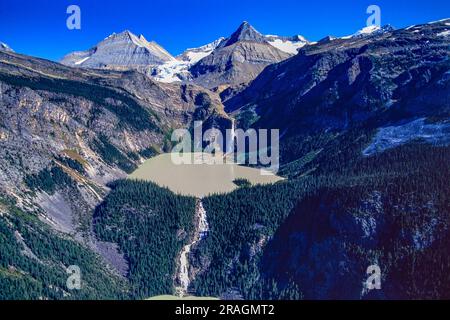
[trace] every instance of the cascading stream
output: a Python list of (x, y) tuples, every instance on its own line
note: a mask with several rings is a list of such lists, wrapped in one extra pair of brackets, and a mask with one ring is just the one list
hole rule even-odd
[(178, 271), (177, 275), (178, 285), (175, 289), (177, 295), (181, 297), (186, 296), (190, 284), (193, 279), (190, 279), (189, 272), (189, 257), (192, 247), (197, 244), (206, 237), (209, 230), (209, 226), (207, 220), (207, 216), (206, 211), (203, 206), (201, 199), (198, 199), (196, 203), (195, 216), (196, 225), (193, 239), (190, 243), (184, 246), (180, 254), (179, 262)]
[(230, 143), (226, 146), (226, 154), (233, 154), (235, 145), (234, 144), (236, 135), (235, 130), (236, 132), (235, 123), (235, 119), (232, 119), (232, 125), (231, 129), (229, 133), (230, 136), (228, 140), (229, 140)]

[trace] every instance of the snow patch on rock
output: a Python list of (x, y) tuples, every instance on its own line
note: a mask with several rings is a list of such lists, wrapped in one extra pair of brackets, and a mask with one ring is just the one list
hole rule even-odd
[(441, 32), (436, 35), (439, 37), (446, 37), (450, 36), (450, 30), (446, 30), (448, 31)]
[(284, 52), (295, 55), (297, 54), (299, 49), (303, 47), (309, 43), (305, 38), (299, 35), (296, 36), (291, 38), (287, 38), (271, 35), (267, 35), (266, 37), (268, 41), (268, 43), (272, 45), (274, 47)]
[(383, 152), (389, 149), (394, 148), (414, 140), (419, 139), (431, 144), (438, 145), (446, 145), (450, 144), (450, 123), (435, 123), (437, 124), (427, 123), (425, 118), (421, 118), (405, 124), (397, 126), (392, 126), (380, 128), (373, 140), (370, 146), (363, 151), (364, 156), (369, 156), (378, 153)]
[(6, 43), (0, 42), (0, 50), (8, 52), (14, 52)]

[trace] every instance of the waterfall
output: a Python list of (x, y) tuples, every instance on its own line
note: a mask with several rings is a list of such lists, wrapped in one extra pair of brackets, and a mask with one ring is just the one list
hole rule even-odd
[(232, 154), (234, 153), (235, 141), (235, 119), (232, 119), (232, 126), (230, 131), (228, 128), (227, 133), (227, 139), (226, 154)]
[(197, 206), (197, 213), (199, 221), (198, 225), (199, 241), (202, 240), (207, 237), (209, 230), (209, 224), (208, 224), (206, 211), (203, 206), (203, 204), (201, 200), (199, 200)]
[(175, 289), (177, 295), (181, 297), (186, 296), (190, 284), (193, 279), (190, 278), (189, 271), (189, 257), (192, 247), (207, 237), (209, 230), (209, 226), (207, 220), (207, 216), (206, 211), (203, 206), (201, 199), (198, 199), (196, 203), (195, 214), (195, 222), (196, 224), (194, 234), (192, 241), (183, 247), (180, 256), (179, 260), (178, 273), (176, 277), (178, 281), (179, 285)]

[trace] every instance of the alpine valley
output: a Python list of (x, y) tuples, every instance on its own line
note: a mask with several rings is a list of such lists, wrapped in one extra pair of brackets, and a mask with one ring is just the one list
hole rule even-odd
[[(450, 299), (450, 19), (395, 30), (392, 26), (366, 28), (344, 38), (328, 37), (313, 43), (300, 36), (263, 35), (245, 21), (231, 34), (198, 48), (192, 48), (175, 57), (157, 43), (128, 31), (110, 35), (87, 50), (68, 53), (59, 63), (17, 53), (6, 44), (0, 42), (0, 299), (146, 299), (151, 297), (190, 296), (232, 299)], [(205, 128), (280, 129), (280, 179), (271, 184), (254, 184), (242, 179), (235, 180), (234, 191), (201, 197), (178, 194), (159, 184), (127, 177), (146, 161), (172, 150), (171, 133), (177, 129), (192, 129), (196, 120), (204, 121)], [(367, 290), (367, 268), (373, 264), (381, 267), (381, 290)], [(81, 290), (67, 289), (67, 267), (77, 265), (82, 273)]]

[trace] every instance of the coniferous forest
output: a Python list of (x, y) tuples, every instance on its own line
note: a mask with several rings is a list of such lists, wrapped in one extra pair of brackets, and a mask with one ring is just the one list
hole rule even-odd
[[(0, 198), (0, 205), (3, 210), (8, 212), (8, 216), (0, 215), (0, 299), (28, 299), (32, 300), (49, 299), (120, 299), (127, 298), (128, 294), (127, 283), (113, 272), (109, 268), (101, 258), (90, 250), (66, 236), (59, 234), (32, 214), (24, 212), (17, 208), (16, 204), (10, 199)], [(82, 271), (82, 283), (81, 290), (67, 290), (67, 283), (68, 275), (67, 268), (73, 265), (78, 265)]]
[(177, 256), (184, 244), (188, 241), (192, 234), (195, 205), (195, 198), (177, 196), (168, 190), (147, 182), (122, 180), (117, 182), (112, 186), (112, 190), (105, 200), (97, 209), (94, 215), (94, 228), (99, 239), (118, 244), (120, 251), (124, 253), (129, 265), (127, 277), (130, 284), (130, 296), (136, 298), (147, 298), (153, 296), (173, 293), (175, 268)]

